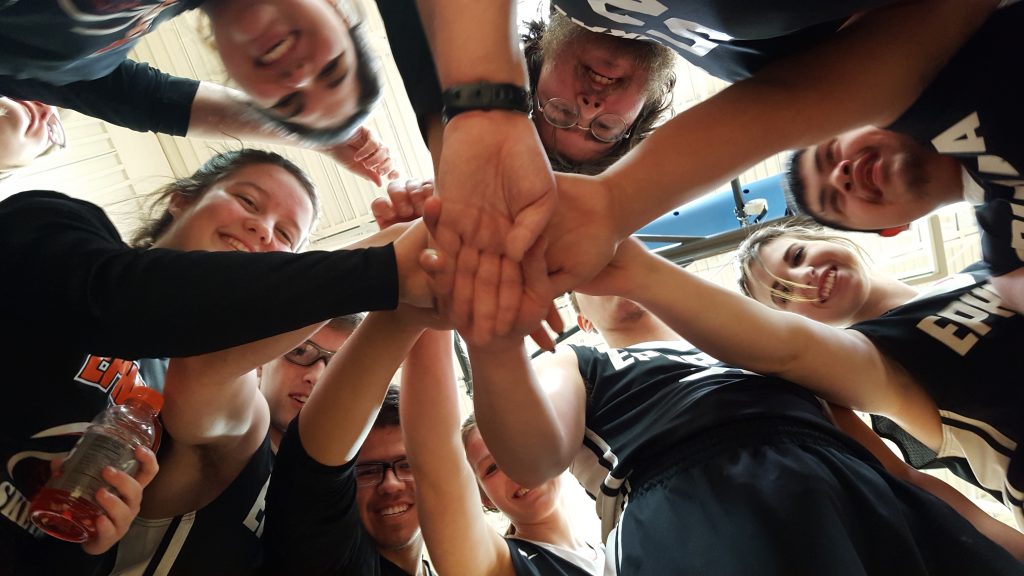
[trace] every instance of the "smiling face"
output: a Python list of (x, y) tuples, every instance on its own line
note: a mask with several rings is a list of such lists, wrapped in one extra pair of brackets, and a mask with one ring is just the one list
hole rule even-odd
[(498, 468), (493, 457), (487, 448), (478, 430), (474, 428), (466, 433), (465, 444), (467, 458), (483, 491), (489, 500), (511, 520), (514, 525), (520, 526), (539, 522), (557, 512), (560, 493), (560, 476), (552, 479), (533, 489), (529, 490), (514, 482)]
[(325, 128), (339, 125), (357, 111), (360, 88), (356, 70), (358, 63), (348, 23), (332, 2), (324, 0), (222, 0), (207, 7), (218, 51), (229, 75), (254, 102), (278, 117), (311, 128)]
[(820, 222), (858, 230), (874, 230), (894, 227), (912, 222), (944, 204), (963, 199), (959, 164), (954, 158), (941, 155), (903, 134), (871, 127), (865, 127), (844, 134), (815, 146), (805, 149), (799, 160), (797, 167), (804, 191), (803, 205), (812, 216)]
[(264, 252), (280, 251), (293, 252), (303, 244), (310, 233), (315, 214), (313, 204), (306, 190), (293, 175), (283, 168), (270, 164), (251, 164), (238, 169), (215, 183), (199, 199), (191, 200), (179, 195), (172, 198), (169, 210), (174, 218), (173, 223), (153, 246), (185, 250)]
[[(407, 547), (419, 545), (421, 541), (418, 514), (415, 504), (416, 489), (414, 481), (399, 480), (394, 474), (394, 470), (385, 470), (382, 483), (374, 486), (357, 486), (357, 504), (362, 524), (381, 551), (397, 551)], [(397, 426), (373, 426), (360, 450), (356, 465), (372, 462), (393, 462), (405, 456), (406, 452), (401, 428)]]
[(853, 323), (868, 300), (870, 280), (859, 258), (851, 249), (831, 241), (817, 240), (809, 241), (790, 236), (783, 236), (760, 246), (759, 252), (760, 265), (757, 261), (749, 263), (752, 281), (748, 282), (749, 291), (755, 299), (776, 309), (789, 311), (834, 326), (847, 326)]
[(62, 131), (60, 118), (56, 108), (39, 102), (16, 100), (0, 97), (0, 171), (24, 166), (50, 149), (53, 144), (51, 136), (56, 129)]
[[(272, 438), (277, 444), (290, 423), (302, 408), (326, 367), (327, 363), (326, 359), (319, 359), (310, 366), (302, 366), (280, 357), (258, 368), (260, 390), (266, 399), (270, 410)], [(328, 325), (322, 328), (307, 339), (317, 346), (327, 351), (338, 351), (351, 334), (349, 331), (337, 330)]]
[(651, 69), (652, 47), (645, 42), (623, 39), (590, 31), (573, 23), (567, 18), (552, 18), (542, 42), (544, 61), (537, 81), (536, 96), (541, 104), (553, 98), (561, 98), (576, 106), (579, 113), (577, 128), (557, 128), (546, 121), (538, 109), (534, 114), (534, 120), (544, 147), (573, 162), (591, 161), (605, 154), (614, 147), (614, 143), (600, 142), (587, 129), (593, 120), (605, 113), (623, 118), (627, 128), (632, 127), (646, 100), (652, 77)]

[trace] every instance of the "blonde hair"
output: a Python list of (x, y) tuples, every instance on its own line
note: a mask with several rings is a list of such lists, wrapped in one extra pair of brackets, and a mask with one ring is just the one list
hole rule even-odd
[[(767, 245), (781, 238), (792, 238), (808, 242), (815, 241), (827, 241), (850, 249), (863, 260), (866, 255), (861, 247), (847, 237), (829, 232), (824, 228), (810, 221), (799, 221), (788, 224), (763, 226), (752, 232), (737, 248), (736, 257), (739, 289), (746, 296), (756, 299), (752, 292), (752, 283), (756, 282), (769, 290), (769, 297), (774, 297), (793, 302), (809, 302), (815, 299), (797, 295), (796, 289), (813, 289), (814, 287), (778, 277), (770, 271), (761, 259), (761, 250)], [(775, 281), (771, 286), (755, 279), (752, 269), (754, 262)], [(775, 287), (780, 285), (784, 288), (780, 290)]]

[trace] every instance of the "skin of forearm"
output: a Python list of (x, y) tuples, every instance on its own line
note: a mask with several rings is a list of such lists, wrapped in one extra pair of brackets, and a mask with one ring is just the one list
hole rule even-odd
[(558, 423), (554, 409), (532, 370), (524, 347), (519, 345), (508, 347), (491, 347), (485, 350), (470, 346), (469, 352), (474, 372), (474, 406), (480, 431), (495, 460), (508, 476), (525, 487), (533, 488), (558, 475), (568, 466), (572, 456)]
[(873, 10), (814, 49), (767, 67), (753, 78), (735, 84), (710, 99), (674, 117), (602, 176), (612, 195), (619, 227), (629, 233), (665, 212), (714, 189), (749, 166), (778, 151), (810, 145), (847, 130), (868, 124), (887, 125), (909, 106), (954, 53), (990, 14), (997, 0), (919, 0)]
[(519, 49), (515, 20), (517, 7), (512, 0), (417, 0), (420, 15), (430, 43), (441, 84), (445, 87), (457, 84), (480, 81), (526, 85), (527, 79), (525, 63)]
[(324, 465), (336, 466), (349, 462), (354, 458), (374, 421), (391, 379), (419, 335), (423, 327), (403, 320), (398, 312), (375, 312), (370, 314), (328, 365), (298, 418), (303, 446), (310, 456)]

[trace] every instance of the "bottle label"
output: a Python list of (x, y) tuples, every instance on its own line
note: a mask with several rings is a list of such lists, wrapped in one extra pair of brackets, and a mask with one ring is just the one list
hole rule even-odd
[(69, 455), (68, 459), (63, 463), (62, 468), (65, 472), (51, 480), (50, 487), (66, 490), (73, 495), (93, 502), (97, 489), (104, 487), (116, 494), (115, 490), (104, 481), (101, 475), (102, 470), (106, 465), (125, 472), (130, 475), (134, 474), (138, 464), (134, 456), (134, 446), (124, 440), (93, 432), (85, 434)]

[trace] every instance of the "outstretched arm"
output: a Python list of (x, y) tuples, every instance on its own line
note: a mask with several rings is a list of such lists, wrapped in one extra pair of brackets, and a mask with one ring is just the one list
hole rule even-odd
[(982, 510), (963, 494), (950, 485), (936, 477), (914, 469), (896, 456), (868, 426), (849, 409), (831, 405), (830, 408), (834, 422), (841, 430), (868, 449), (883, 465), (894, 476), (917, 486), (941, 499), (963, 516), (980, 532), (1003, 547), (1019, 560), (1024, 561), (1024, 534), (994, 518)]
[(474, 406), (481, 434), (499, 466), (509, 477), (526, 487), (532, 488), (560, 474), (569, 466), (583, 439), (585, 420), (586, 394), (574, 352), (567, 350), (545, 357), (532, 366), (521, 340), (508, 340), (484, 347), (469, 345), (469, 351), (474, 373)]
[(408, 356), (403, 369), (400, 409), (407, 455), (415, 474), (420, 525), (433, 563), (440, 574), (513, 574), (508, 547), (485, 519), (475, 474), (467, 459), (460, 431), (459, 393), (453, 366), (452, 333), (428, 330), (421, 337)]

